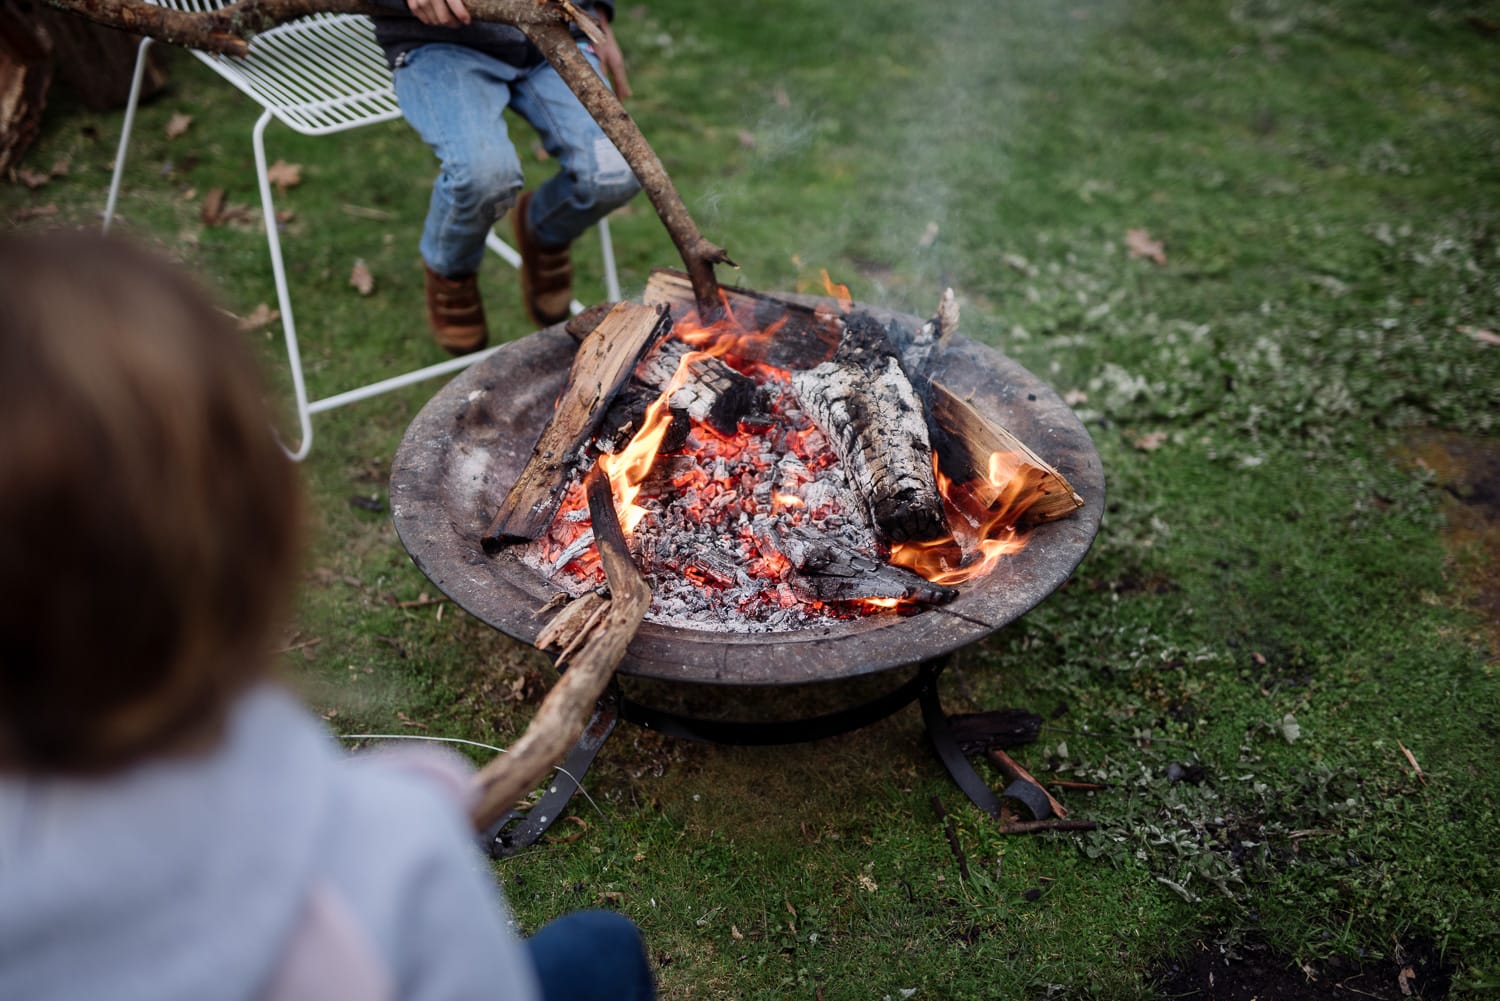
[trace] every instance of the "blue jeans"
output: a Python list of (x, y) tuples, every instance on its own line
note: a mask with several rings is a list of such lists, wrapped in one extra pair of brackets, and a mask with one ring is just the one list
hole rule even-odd
[(655, 997), (655, 985), (640, 933), (630, 920), (612, 911), (593, 910), (569, 913), (545, 925), (525, 941), (536, 968), (544, 1001), (652, 1001)]
[[(640, 187), (630, 167), (549, 62), (522, 69), (466, 47), (447, 44), (426, 44), (403, 55), (394, 73), (395, 90), (404, 116), (437, 155), (441, 169), (434, 186), (419, 248), (430, 269), (450, 279), (476, 274), (483, 258), (487, 234), (496, 221), (513, 205), (525, 182), (521, 162), (508, 136), (503, 113), (508, 106), (537, 130), (549, 155), (558, 161), (561, 169), (532, 195), (527, 222), (537, 241), (547, 246), (566, 246), (598, 220), (630, 199)], [(598, 69), (597, 57), (585, 49), (586, 58)]]

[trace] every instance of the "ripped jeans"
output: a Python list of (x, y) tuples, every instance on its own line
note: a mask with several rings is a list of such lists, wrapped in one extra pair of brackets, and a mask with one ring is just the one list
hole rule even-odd
[[(525, 182), (521, 162), (508, 136), (503, 113), (509, 106), (537, 131), (548, 154), (559, 163), (559, 171), (537, 189), (530, 200), (528, 224), (539, 243), (564, 247), (638, 191), (640, 185), (626, 162), (549, 62), (521, 69), (465, 46), (429, 43), (402, 55), (394, 72), (395, 90), (404, 116), (441, 161), (420, 243), (421, 254), (430, 269), (450, 279), (476, 274), (484, 256), (486, 235), (498, 219), (513, 205)], [(597, 58), (585, 47), (586, 58), (598, 70)]]

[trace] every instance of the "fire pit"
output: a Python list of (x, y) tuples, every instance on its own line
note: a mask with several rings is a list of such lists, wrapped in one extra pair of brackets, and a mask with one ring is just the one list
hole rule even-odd
[[(837, 683), (899, 669), (914, 672), (909, 679), (872, 701), (808, 719), (767, 723), (717, 722), (665, 713), (612, 694), (606, 698), (565, 768), (577, 779), (619, 718), (684, 736), (738, 743), (777, 743), (812, 739), (864, 725), (920, 698), (933, 742), (957, 781), (981, 807), (996, 813), (999, 803), (954, 745), (936, 700), (935, 679), (946, 655), (990, 635), (1028, 612), (1065, 581), (1085, 555), (1098, 529), (1103, 505), (1103, 476), (1097, 452), (1077, 417), (1049, 387), (1005, 354), (956, 336), (933, 365), (932, 374), (982, 414), (1008, 429), (1057, 468), (1085, 501), (1075, 515), (1033, 527), (1028, 544), (987, 574), (959, 585), (955, 600), (911, 614), (872, 615), (832, 620), (792, 631), (737, 633), (644, 622), (618, 668), (620, 675), (680, 686), (720, 686), (729, 701), (737, 688)], [(508, 344), (449, 383), (428, 402), (409, 427), (392, 465), (391, 507), (398, 534), (415, 563), (442, 592), (471, 614), (517, 640), (532, 644), (549, 616), (538, 613), (558, 589), (507, 547), (490, 556), (479, 545), (494, 511), (519, 476), (565, 382), (578, 345), (560, 324)], [(556, 818), (574, 788), (560, 781), (527, 816), (512, 814), (497, 829), (493, 850), (506, 852), (531, 843)]]

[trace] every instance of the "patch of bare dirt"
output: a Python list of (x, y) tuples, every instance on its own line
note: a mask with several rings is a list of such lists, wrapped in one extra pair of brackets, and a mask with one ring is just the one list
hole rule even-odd
[(1500, 657), (1500, 440), (1468, 437), (1447, 433), (1425, 432), (1408, 441), (1401, 454), (1405, 462), (1430, 471), (1443, 494), (1442, 508), (1446, 521), (1444, 536), (1466, 603), (1482, 615), (1492, 657)]
[(1178, 1001), (1356, 1001), (1367, 998), (1379, 1001), (1443, 1001), (1451, 989), (1452, 970), (1442, 962), (1436, 951), (1424, 943), (1397, 947), (1394, 956), (1362, 962), (1338, 959), (1301, 965), (1261, 943), (1242, 944), (1232, 956), (1225, 956), (1216, 948), (1201, 942), (1190, 954), (1168, 965), (1157, 988), (1156, 997)]

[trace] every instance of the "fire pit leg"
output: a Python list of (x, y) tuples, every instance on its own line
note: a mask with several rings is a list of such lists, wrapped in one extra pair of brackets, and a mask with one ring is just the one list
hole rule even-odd
[(581, 779), (619, 720), (619, 695), (612, 684), (600, 699), (588, 724), (541, 799), (527, 811), (511, 809), (480, 837), (491, 858), (499, 859), (508, 857), (534, 844), (561, 815), (580, 785)]
[(946, 659), (924, 665), (925, 682), (919, 694), (919, 700), (928, 737), (953, 780), (975, 805), (992, 817), (999, 819), (1001, 807), (1000, 800), (984, 779), (973, 769), (955, 737), (938, 698), (937, 680)]

